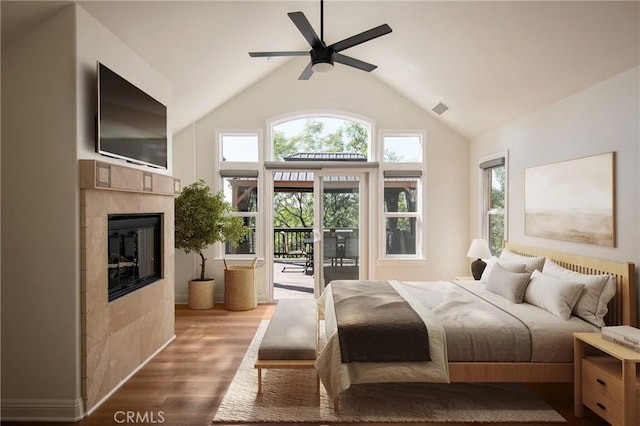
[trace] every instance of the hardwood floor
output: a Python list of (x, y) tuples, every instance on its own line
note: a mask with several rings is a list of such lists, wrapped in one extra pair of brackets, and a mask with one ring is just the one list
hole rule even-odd
[[(96, 426), (124, 424), (162, 424), (175, 426), (200, 425), (210, 424), (216, 410), (228, 387), (261, 320), (270, 318), (274, 305), (259, 305), (255, 310), (243, 312), (227, 312), (220, 305), (211, 310), (191, 310), (179, 304), (176, 308), (176, 339), (116, 392), (90, 416), (79, 422), (67, 424)], [(573, 416), (572, 384), (538, 385), (531, 385), (532, 389), (568, 420), (564, 425), (607, 425), (596, 417), (578, 419)], [(132, 416), (146, 416), (146, 418), (134, 417), (127, 421), (127, 412)]]

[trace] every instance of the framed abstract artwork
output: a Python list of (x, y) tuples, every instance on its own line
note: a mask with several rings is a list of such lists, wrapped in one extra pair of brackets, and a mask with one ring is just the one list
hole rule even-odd
[(525, 169), (525, 235), (615, 247), (615, 152), (602, 154), (533, 167)]

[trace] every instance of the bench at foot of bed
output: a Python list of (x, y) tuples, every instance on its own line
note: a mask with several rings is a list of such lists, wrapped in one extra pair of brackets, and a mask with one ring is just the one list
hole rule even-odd
[[(318, 318), (317, 301), (312, 298), (304, 299), (284, 299), (279, 301), (274, 310), (273, 314), (258, 350), (258, 357), (254, 365), (258, 372), (258, 393), (262, 393), (262, 369), (315, 369), (315, 363), (318, 352)], [(319, 378), (316, 373), (316, 385), (319, 390)]]

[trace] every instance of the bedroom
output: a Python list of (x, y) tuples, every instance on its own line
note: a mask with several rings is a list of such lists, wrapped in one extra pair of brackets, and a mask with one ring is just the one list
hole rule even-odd
[[(423, 130), (427, 133), (426, 250), (428, 257), (422, 264), (396, 269), (397, 265), (382, 261), (370, 275), (407, 279), (449, 277), (469, 274), (469, 260), (465, 255), (470, 241), (481, 234), (478, 161), (494, 154), (509, 151), (509, 240), (592, 256), (640, 263), (638, 163), (638, 49), (631, 65), (563, 97), (511, 118), (508, 123), (472, 137), (463, 136), (372, 75), (337, 67), (325, 80), (335, 85), (340, 94), (319, 104), (315, 100), (324, 99), (321, 80), (311, 80), (307, 86), (296, 84), (301, 64), (295, 61), (287, 63), (220, 107), (214, 113), (178, 130), (173, 136), (173, 174), (186, 183), (200, 176), (213, 183), (217, 178), (215, 168), (207, 165), (214, 155), (211, 143), (217, 129), (265, 129), (267, 119), (287, 113), (322, 109), (346, 111), (375, 119), (377, 129)], [(37, 45), (50, 37), (50, 55), (57, 58), (57, 64), (39, 48), (31, 47), (34, 58), (20, 58), (21, 62), (41, 65), (29, 70), (33, 91), (27, 92), (35, 105), (44, 92), (60, 100), (64, 107), (57, 110), (56, 120), (66, 122), (67, 126), (29, 126), (31, 133), (27, 139), (20, 132), (38, 117), (51, 115), (45, 104), (18, 119), (10, 117), (11, 108), (3, 107), (3, 249), (3, 344), (14, 343), (20, 350), (16, 365), (3, 364), (3, 385), (13, 383), (14, 398), (64, 400), (66, 411), (74, 407), (80, 393), (79, 318), (80, 258), (76, 255), (78, 226), (77, 159), (95, 158), (92, 145), (92, 115), (87, 111), (93, 98), (67, 77), (94, 69), (95, 59), (108, 59), (118, 63), (160, 97), (170, 98), (169, 83), (139, 55), (81, 8), (70, 15), (59, 16), (30, 40)], [(617, 152), (617, 247), (610, 248), (528, 237), (523, 230), (523, 174), (527, 167), (612, 151)], [(186, 295), (186, 282), (193, 273), (194, 263), (176, 251), (175, 300)], [(28, 260), (31, 247), (27, 241), (39, 241), (45, 256), (38, 261), (42, 268), (31, 268)], [(56, 239), (41, 239), (52, 220), (59, 224)], [(6, 210), (9, 204), (31, 214), (17, 217)], [(8, 85), (3, 84), (3, 104), (12, 94)], [(7, 252), (5, 241), (25, 241)], [(31, 175), (25, 177), (24, 158), (29, 158)], [(49, 220), (39, 216), (43, 205), (48, 207)], [(29, 238), (18, 238), (11, 229), (21, 229)], [(39, 353), (42, 342), (57, 350)], [(33, 389), (19, 390), (22, 381), (34, 384)], [(33, 191), (38, 197), (23, 197), (24, 189)], [(76, 66), (75, 43), (82, 64)], [(456, 103), (443, 117), (460, 109)], [(20, 123), (18, 130), (9, 126), (10, 120)], [(28, 282), (26, 286), (14, 287), (14, 282)], [(251, 67), (262, 67), (262, 62), (250, 62)], [(265, 40), (263, 48), (277, 48)], [(6, 376), (6, 371), (15, 371), (15, 377)], [(56, 88), (50, 87), (53, 80), (59, 83)], [(29, 298), (34, 292), (43, 298)], [(3, 60), (3, 80), (7, 64)], [(10, 182), (21, 182), (19, 189)]]

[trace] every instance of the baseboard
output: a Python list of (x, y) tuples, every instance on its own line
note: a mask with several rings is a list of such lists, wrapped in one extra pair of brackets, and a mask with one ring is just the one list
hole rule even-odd
[(0, 408), (1, 412), (0, 416), (2, 421), (30, 421), (47, 422), (52, 421), (61, 422), (59, 421), (74, 422), (80, 420), (84, 417), (84, 406), (82, 398), (72, 400), (27, 399), (3, 399), (0, 403)]
[(82, 398), (74, 400), (21, 399), (4, 399), (0, 401), (0, 421), (39, 422), (76, 422), (91, 414), (125, 383), (177, 337), (174, 335), (169, 339), (140, 365), (116, 386), (102, 399), (96, 404), (85, 412), (84, 402)]
[(124, 384), (140, 370), (152, 359), (159, 353), (167, 347), (177, 336), (174, 335), (170, 338), (159, 348), (143, 362), (127, 376), (121, 381), (108, 393), (99, 401), (93, 406), (88, 409), (86, 413), (86, 417), (90, 415), (96, 410), (109, 398)]

